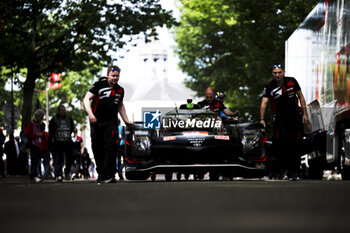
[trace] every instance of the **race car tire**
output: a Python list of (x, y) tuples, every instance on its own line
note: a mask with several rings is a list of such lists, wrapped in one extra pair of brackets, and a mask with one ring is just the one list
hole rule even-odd
[(189, 179), (190, 174), (189, 173), (185, 173), (184, 176), (185, 180), (188, 181)]
[(150, 172), (140, 172), (130, 171), (126, 171), (125, 174), (126, 179), (131, 180), (147, 180), (150, 176)]
[(225, 180), (232, 181), (233, 179), (233, 174), (230, 172), (224, 172), (223, 175), (223, 180)]
[(151, 173), (150, 176), (153, 183), (156, 179), (156, 173)]
[(198, 179), (199, 180), (203, 180), (205, 175), (204, 173), (197, 173), (196, 175), (195, 173), (196, 181)]
[(165, 180), (168, 182), (170, 182), (172, 179), (173, 174), (171, 173), (166, 173), (165, 176)]
[(210, 171), (209, 176), (210, 181), (218, 181), (220, 176), (218, 173), (214, 172), (211, 172)]

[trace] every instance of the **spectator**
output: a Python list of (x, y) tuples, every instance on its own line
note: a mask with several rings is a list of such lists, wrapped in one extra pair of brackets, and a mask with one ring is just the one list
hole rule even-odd
[(27, 124), (26, 129), (26, 136), (28, 139), (28, 146), (30, 151), (31, 159), (30, 178), (35, 182), (41, 182), (41, 179), (39, 178), (38, 169), (39, 164), (41, 156), (41, 150), (40, 152), (41, 142), (41, 137), (45, 134), (41, 132), (41, 128), (43, 123), (43, 118), (45, 113), (40, 109), (39, 109), (35, 111), (34, 115), (34, 119)]
[(3, 132), (2, 126), (2, 122), (0, 119), (0, 176), (5, 177), (5, 168), (3, 158), (3, 147), (5, 140), (5, 136)]
[(89, 168), (89, 175), (90, 173), (89, 177), (94, 180), (96, 178), (95, 175), (95, 170), (96, 166), (95, 164), (95, 160), (94, 158), (90, 158), (91, 160)]
[(78, 136), (77, 133), (77, 129), (74, 129), (74, 134), (72, 148), (73, 146), (73, 150), (72, 154), (73, 158), (73, 163), (71, 169), (71, 180), (75, 179), (75, 177), (77, 177), (79, 172), (81, 159), (83, 147), (83, 141), (82, 137)]
[(80, 172), (80, 178), (86, 179), (90, 178), (89, 170), (90, 164), (91, 166), (91, 161), (90, 156), (88, 152), (87, 148), (84, 147), (83, 152), (81, 156), (80, 165), (80, 169), (79, 174)]
[(124, 164), (122, 163), (122, 159), (124, 159), (125, 149), (125, 142), (124, 127), (120, 123), (118, 127), (119, 133), (119, 147), (117, 151), (117, 169), (118, 175), (120, 180), (124, 180), (123, 173), (122, 169), (123, 171)]
[(18, 171), (20, 173), (18, 174), (23, 176), (27, 174), (28, 166), (28, 158), (27, 147), (28, 141), (26, 137), (25, 136), (25, 131), (21, 131), (20, 133), (20, 137), (18, 138), (20, 150), (19, 166)]
[[(40, 149), (41, 153), (41, 158), (43, 165), (44, 169), (43, 178), (45, 179), (49, 179), (50, 175), (50, 153), (48, 149), (48, 147), (49, 133), (45, 131), (45, 124), (42, 124), (41, 127), (41, 134), (42, 132), (41, 141), (41, 145)], [(40, 171), (41, 169), (41, 165), (39, 169)]]
[(16, 140), (13, 134), (10, 134), (9, 139), (10, 140), (6, 142), (4, 148), (4, 153), (6, 154), (7, 166), (7, 175), (9, 175), (13, 176), (18, 175), (19, 160), (20, 154), (19, 142)]
[(63, 182), (63, 168), (65, 164), (65, 171), (64, 171), (66, 179), (70, 179), (70, 172), (73, 161), (72, 150), (72, 134), (74, 130), (74, 123), (71, 117), (66, 114), (66, 110), (65, 106), (61, 104), (57, 109), (57, 114), (53, 117), (51, 119), (49, 123), (49, 148), (52, 152), (54, 163), (54, 168), (55, 176), (58, 182)]

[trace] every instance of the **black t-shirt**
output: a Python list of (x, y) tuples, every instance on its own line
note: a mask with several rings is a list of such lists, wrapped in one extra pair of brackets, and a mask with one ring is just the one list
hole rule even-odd
[(269, 98), (273, 113), (278, 115), (285, 116), (291, 114), (296, 114), (302, 110), (298, 103), (298, 98), (296, 94), (297, 91), (301, 90), (301, 89), (296, 79), (292, 77), (284, 77), (284, 83), (282, 87), (278, 85), (275, 79), (268, 83), (265, 87), (263, 91), (263, 97)]
[(124, 95), (124, 89), (117, 84), (114, 88), (111, 88), (107, 80), (95, 82), (92, 86), (89, 91), (95, 95), (92, 104), (92, 108), (93, 112), (97, 119), (117, 119), (118, 115), (118, 105), (123, 101)]
[(221, 112), (225, 109), (226, 109), (226, 107), (223, 103), (219, 101), (213, 100), (211, 104), (210, 104), (205, 100), (198, 102), (198, 106), (199, 104), (201, 108), (204, 109), (210, 110), (215, 112), (219, 114)]

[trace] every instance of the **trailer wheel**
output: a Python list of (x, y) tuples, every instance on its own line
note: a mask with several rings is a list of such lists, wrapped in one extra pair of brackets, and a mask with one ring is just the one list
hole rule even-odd
[(316, 158), (314, 159), (309, 161), (309, 167), (307, 171), (307, 178), (312, 179), (316, 179), (320, 180), (323, 179), (323, 174), (324, 160), (323, 162), (322, 158)]
[(342, 180), (350, 180), (350, 167), (348, 166), (343, 166), (342, 173)]
[(340, 146), (339, 144), (340, 150), (340, 164), (341, 170), (342, 180), (350, 180), (350, 167), (346, 165), (345, 164), (345, 144), (346, 146), (345, 136), (343, 136), (341, 142)]

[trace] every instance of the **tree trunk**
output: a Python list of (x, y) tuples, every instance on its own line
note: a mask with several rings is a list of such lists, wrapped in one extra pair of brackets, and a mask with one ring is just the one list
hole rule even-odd
[(36, 80), (39, 76), (38, 72), (34, 72), (32, 68), (28, 68), (28, 72), (26, 80), (24, 83), (23, 90), (24, 102), (23, 100), (22, 119), (21, 129), (24, 131), (28, 123), (32, 118), (32, 103), (35, 85)]

